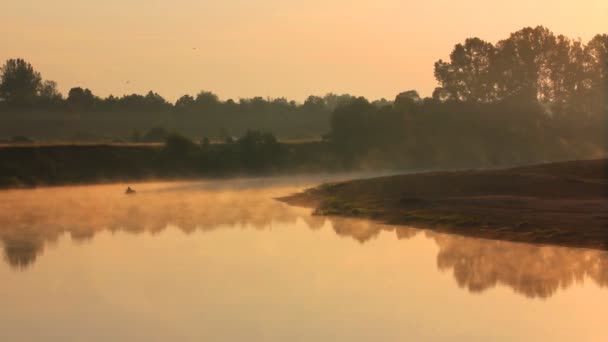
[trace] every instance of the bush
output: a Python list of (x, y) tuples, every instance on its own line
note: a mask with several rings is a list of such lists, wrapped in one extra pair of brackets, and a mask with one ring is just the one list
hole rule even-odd
[(170, 156), (175, 157), (184, 157), (192, 155), (197, 149), (197, 145), (193, 141), (188, 138), (183, 136), (176, 133), (172, 133), (167, 136), (165, 143), (165, 150)]

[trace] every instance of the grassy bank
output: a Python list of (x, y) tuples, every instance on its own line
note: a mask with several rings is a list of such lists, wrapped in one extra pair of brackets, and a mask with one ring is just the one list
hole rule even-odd
[(204, 177), (224, 177), (248, 175), (268, 175), (301, 172), (327, 171), (336, 168), (337, 163), (320, 142), (290, 143), (238, 141), (230, 144), (212, 144), (201, 146), (178, 138), (176, 142), (165, 145), (80, 144), (0, 146), (0, 188), (28, 187), (101, 182), (130, 181), (152, 179), (177, 179)]
[(287, 203), (316, 208), (315, 213), (321, 215), (353, 216), (378, 220), (394, 224), (403, 224), (478, 237), (507, 240), (594, 248), (608, 250), (608, 159), (565, 162), (498, 170), (477, 170), (453, 172), (441, 172), (401, 175), (323, 185), (282, 199)]

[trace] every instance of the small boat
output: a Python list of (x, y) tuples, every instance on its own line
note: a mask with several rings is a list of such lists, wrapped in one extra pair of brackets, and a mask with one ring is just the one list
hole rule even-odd
[(135, 194), (136, 192), (136, 191), (129, 187), (128, 187), (125, 192), (125, 194), (129, 195), (131, 194)]

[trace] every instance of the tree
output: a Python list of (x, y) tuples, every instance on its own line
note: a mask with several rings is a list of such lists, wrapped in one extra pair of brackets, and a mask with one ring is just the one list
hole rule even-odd
[(422, 101), (421, 98), (416, 90), (411, 90), (400, 93), (395, 97), (394, 104), (395, 108), (402, 110), (408, 110), (412, 109), (415, 105), (420, 103)]
[(205, 91), (201, 91), (196, 97), (195, 102), (199, 107), (204, 108), (212, 108), (219, 105), (220, 102), (218, 96), (210, 92)]
[(22, 59), (9, 59), (0, 69), (0, 99), (12, 104), (25, 104), (32, 103), (38, 95), (42, 84), (42, 79), (40, 73), (35, 71), (31, 64)]
[(80, 87), (75, 87), (69, 90), (67, 101), (73, 108), (80, 109), (84, 109), (88, 108), (94, 104), (96, 100), (96, 98), (88, 88), (84, 89)]
[(511, 34), (509, 38), (499, 42), (497, 46), (496, 59), (493, 64), (496, 75), (498, 98), (502, 99), (512, 97), (527, 101), (534, 101), (549, 102), (551, 98), (550, 93), (550, 72), (557, 69), (550, 66), (550, 56), (555, 54), (556, 38), (552, 32), (545, 27), (539, 26), (534, 28), (528, 27)]
[(559, 115), (563, 115), (566, 111), (572, 113), (580, 113), (586, 106), (580, 102), (585, 93), (588, 86), (585, 73), (585, 53), (584, 48), (581, 42), (572, 40), (562, 35), (555, 37), (555, 44), (551, 52), (547, 54), (546, 69), (544, 73), (545, 77), (541, 78), (540, 86), (544, 101), (551, 104), (552, 111)]
[(346, 162), (350, 162), (354, 160), (356, 155), (362, 153), (371, 143), (372, 137), (376, 132), (372, 132), (378, 108), (374, 106), (365, 98), (360, 97), (347, 104), (336, 108), (332, 114), (330, 122), (330, 131), (328, 138), (331, 143), (338, 154), (344, 158)]
[(39, 94), (42, 99), (53, 101), (61, 100), (62, 96), (60, 92), (59, 92), (57, 88), (57, 83), (54, 81), (46, 80), (41, 84)]
[(192, 107), (192, 106), (195, 102), (194, 98), (192, 96), (188, 95), (184, 95), (178, 99), (175, 104), (175, 108), (177, 112), (185, 111)]
[(604, 113), (608, 112), (608, 34), (603, 34), (601, 35), (597, 35), (585, 46), (586, 66), (586, 72), (588, 76), (590, 89), (589, 90), (591, 98), (592, 107), (594, 111), (604, 111)]
[(189, 156), (193, 154), (197, 150), (197, 146), (195, 145), (193, 141), (188, 138), (175, 133), (170, 133), (167, 137), (165, 141), (165, 151), (170, 157), (177, 158), (184, 158)]
[(159, 94), (152, 91), (149, 91), (143, 99), (143, 101), (146, 107), (151, 110), (157, 110), (162, 109), (165, 107), (169, 106), (169, 103), (160, 95)]
[(332, 93), (327, 93), (323, 98), (323, 100), (325, 104), (328, 111), (333, 112), (337, 107), (342, 106), (343, 106), (356, 99), (355, 98), (349, 94), (345, 94), (339, 95)]
[(280, 160), (280, 156), (281, 148), (276, 138), (271, 133), (263, 133), (258, 131), (248, 130), (245, 135), (238, 139), (236, 143), (241, 163), (249, 170), (254, 171), (260, 171), (268, 168), (274, 163)]
[(495, 53), (495, 49), (493, 45), (478, 38), (468, 38), (464, 44), (457, 44), (450, 55), (450, 60), (448, 63), (441, 60), (435, 63), (435, 76), (441, 86), (436, 91), (440, 98), (462, 101), (489, 102), (495, 98), (492, 75), (492, 63)]
[(316, 96), (310, 95), (305, 101), (303, 105), (303, 109), (309, 111), (320, 111), (325, 107), (325, 103), (323, 98)]

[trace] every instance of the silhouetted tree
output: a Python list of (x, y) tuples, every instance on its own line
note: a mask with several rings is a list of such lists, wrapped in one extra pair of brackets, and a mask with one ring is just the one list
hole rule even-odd
[(80, 87), (71, 88), (68, 94), (67, 102), (73, 110), (74, 109), (79, 110), (88, 109), (96, 103), (97, 99), (93, 94), (88, 88), (84, 89)]
[(0, 98), (10, 104), (26, 104), (34, 102), (38, 96), (42, 83), (42, 79), (40, 73), (34, 70), (31, 64), (22, 59), (9, 59), (0, 69)]
[(191, 156), (197, 150), (197, 146), (195, 145), (193, 141), (188, 138), (181, 135), (174, 133), (172, 133), (167, 136), (165, 143), (165, 150), (171, 158), (182, 159), (186, 157)]
[(39, 93), (40, 97), (44, 100), (53, 101), (59, 101), (63, 98), (61, 94), (57, 88), (57, 83), (54, 81), (46, 80), (40, 85), (40, 89)]
[(417, 91), (413, 90), (403, 92), (397, 95), (394, 101), (394, 106), (399, 110), (408, 111), (412, 110), (415, 106), (421, 102), (422, 100)]
[(473, 101), (486, 102), (494, 100), (496, 98), (493, 75), (492, 62), (495, 57), (496, 52), (493, 45), (478, 38), (471, 38), (466, 40), (464, 44), (457, 44), (450, 55), (450, 62), (445, 62), (441, 60), (435, 63), (435, 76), (441, 87), (437, 89), (438, 95), (441, 99), (446, 99), (462, 101)]
[(193, 106), (194, 102), (195, 102), (193, 97), (189, 95), (185, 95), (181, 97), (176, 101), (175, 106), (176, 111), (181, 112), (179, 111), (184, 111)]
[(259, 132), (260, 131), (247, 131), (245, 135), (237, 140), (236, 144), (238, 149), (239, 157), (245, 168), (251, 171), (260, 171), (269, 169), (274, 164), (276, 164), (281, 161), (280, 150), (280, 146), (277, 140), (272, 134)]
[(23, 238), (13, 239), (6, 237), (8, 238), (3, 238), (4, 248), (4, 257), (11, 267), (18, 269), (24, 269), (33, 264), (38, 256), (42, 251), (44, 247), (43, 241), (38, 238)]

